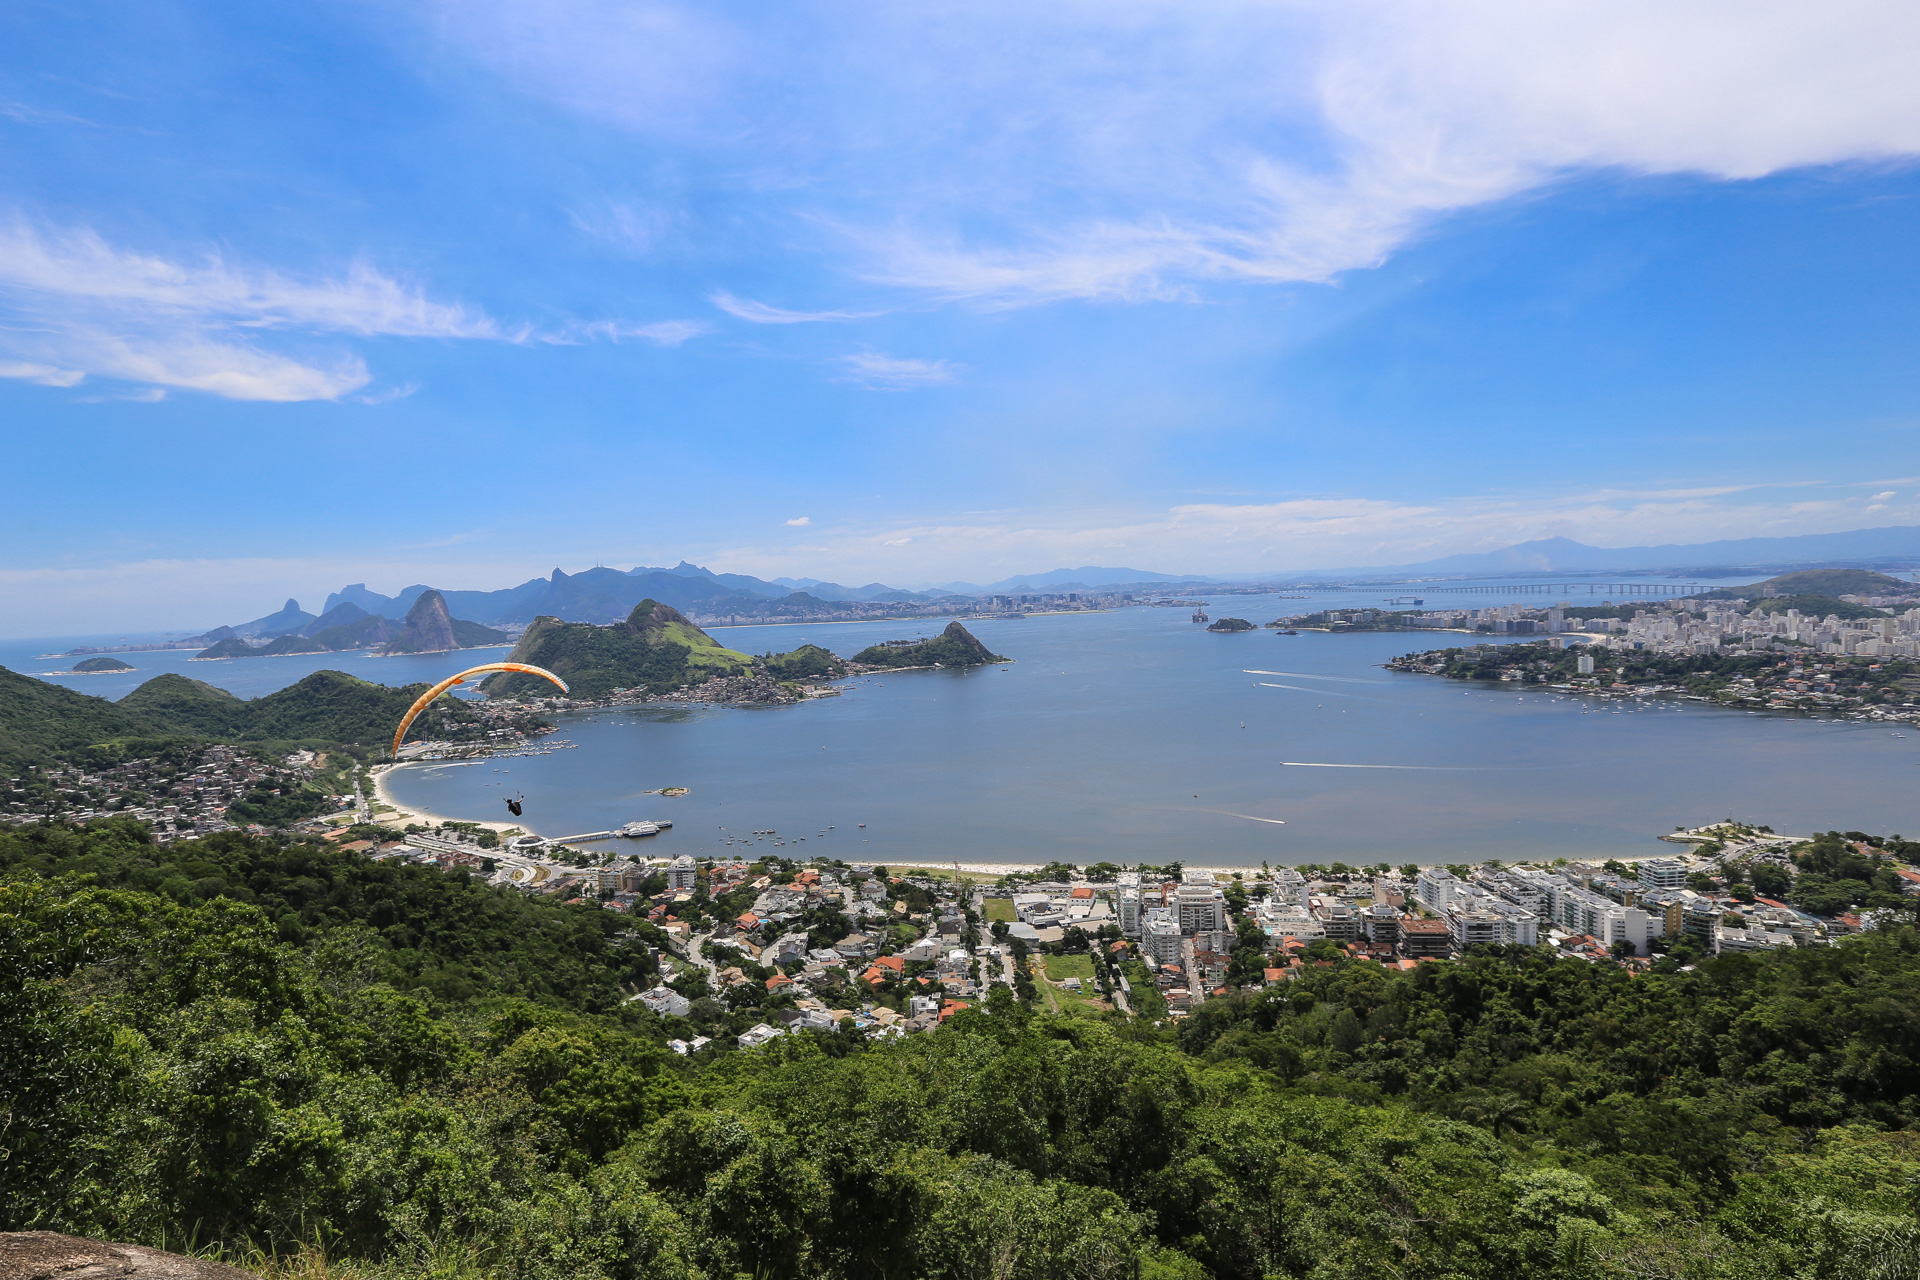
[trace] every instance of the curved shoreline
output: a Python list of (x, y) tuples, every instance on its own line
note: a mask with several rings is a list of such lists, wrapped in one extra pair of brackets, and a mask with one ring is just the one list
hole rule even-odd
[(468, 823), (504, 834), (509, 831), (539, 835), (524, 823), (501, 822), (439, 814), (415, 805), (402, 803), (388, 786), (391, 773), (406, 765), (389, 765), (373, 774), (373, 798), (376, 804), (383, 804), (395, 811), (390, 818), (383, 818), (376, 813), (373, 820), (383, 823), (389, 821), (400, 823), (412, 820), (428, 824)]

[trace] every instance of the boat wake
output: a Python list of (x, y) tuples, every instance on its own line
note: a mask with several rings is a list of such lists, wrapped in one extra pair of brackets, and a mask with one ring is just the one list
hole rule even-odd
[(1371, 701), (1379, 701), (1362, 695), (1357, 695), (1345, 692), (1325, 690), (1272, 682), (1254, 682), (1259, 687), (1267, 687), (1314, 693), (1318, 696), (1330, 696)]
[(1498, 771), (1483, 768), (1451, 766), (1423, 766), (1386, 764), (1282, 761), (1277, 763), (1289, 767), (1299, 767), (1428, 771), (1462, 771), (1469, 772)]

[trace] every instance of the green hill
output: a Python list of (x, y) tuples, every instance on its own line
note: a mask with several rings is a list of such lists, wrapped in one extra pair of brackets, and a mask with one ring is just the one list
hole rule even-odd
[(245, 640), (236, 636), (230, 636), (217, 642), (195, 655), (195, 660), (212, 660), (255, 656), (259, 651)]
[(1816, 569), (1789, 573), (1748, 585), (1723, 588), (1701, 594), (1701, 599), (1752, 599), (1768, 595), (1781, 596), (1797, 595), (1831, 597), (1846, 595), (1920, 595), (1920, 583), (1876, 572), (1857, 569)]
[(399, 634), (399, 627), (389, 619), (376, 615), (367, 615), (343, 624), (328, 628), (315, 634), (313, 640), (327, 650), (340, 651), (375, 647), (387, 643)]
[(187, 736), (210, 738), (225, 738), (241, 733), (247, 722), (247, 702), (224, 690), (177, 674), (169, 673), (154, 677), (131, 692), (116, 705), (123, 710), (167, 727), (173, 732)]
[(893, 668), (934, 666), (959, 667), (980, 665), (1011, 660), (992, 653), (958, 622), (950, 622), (940, 635), (928, 640), (907, 643), (895, 642), (872, 646), (855, 655), (851, 661), (862, 665)]
[(66, 755), (88, 745), (136, 737), (164, 736), (168, 730), (133, 709), (0, 667), (0, 766), (15, 769)]
[(97, 673), (130, 671), (136, 669), (133, 665), (114, 658), (100, 656), (84, 659), (74, 664), (73, 671), (77, 673)]
[[(319, 671), (286, 688), (245, 703), (248, 719), (239, 734), (240, 740), (321, 741), (375, 746), (388, 741), (404, 712), (428, 686), (422, 683), (398, 687), (370, 683), (339, 671)], [(466, 704), (447, 695), (438, 701), (413, 732), (416, 737), (432, 737), (448, 723), (459, 724), (479, 719)]]
[(763, 655), (761, 662), (771, 676), (778, 680), (795, 680), (816, 677), (837, 678), (845, 673), (846, 663), (830, 652), (817, 645), (807, 644), (787, 653)]
[(1210, 632), (1221, 633), (1229, 633), (1255, 630), (1254, 624), (1245, 619), (1226, 617), (1214, 622), (1206, 629)]
[[(575, 697), (604, 698), (615, 690), (643, 687), (653, 693), (669, 692), (695, 685), (715, 676), (743, 674), (753, 667), (750, 656), (725, 648), (672, 607), (647, 598), (639, 603), (624, 622), (603, 626), (587, 623), (568, 623), (552, 617), (538, 617), (525, 633), (507, 660), (541, 666), (567, 681)], [(495, 696), (540, 696), (553, 688), (539, 677), (502, 674), (489, 677), (483, 687)]]
[(328, 646), (316, 639), (305, 637), (295, 634), (290, 634), (275, 638), (266, 645), (252, 652), (254, 656), (274, 656), (328, 652)]
[(453, 618), (451, 622), (454, 638), (458, 646), (462, 648), (503, 645), (513, 639), (509, 634), (465, 619)]

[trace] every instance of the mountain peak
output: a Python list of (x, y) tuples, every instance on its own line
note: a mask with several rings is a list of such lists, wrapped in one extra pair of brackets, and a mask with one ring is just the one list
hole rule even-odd
[(438, 590), (429, 590), (420, 596), (409, 611), (399, 636), (383, 648), (384, 653), (418, 653), (451, 651), (459, 647), (455, 634), (453, 620), (445, 600)]

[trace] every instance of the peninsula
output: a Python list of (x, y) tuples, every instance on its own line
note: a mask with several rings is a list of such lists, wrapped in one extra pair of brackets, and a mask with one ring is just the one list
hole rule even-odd
[[(508, 659), (546, 668), (568, 682), (575, 700), (618, 699), (621, 703), (665, 699), (764, 705), (795, 702), (823, 690), (819, 683), (846, 675), (847, 665), (825, 649), (809, 644), (788, 653), (753, 656), (723, 646), (674, 607), (649, 598), (636, 605), (624, 621), (610, 625), (568, 622), (549, 616), (535, 618)], [(480, 687), (491, 697), (545, 697), (548, 687), (537, 677), (503, 673), (489, 677)]]

